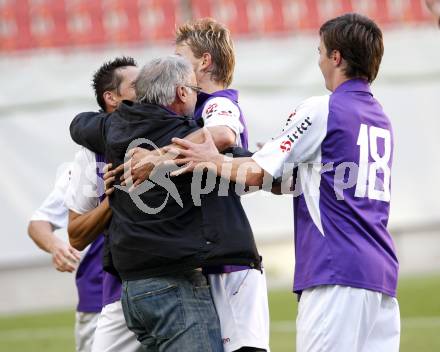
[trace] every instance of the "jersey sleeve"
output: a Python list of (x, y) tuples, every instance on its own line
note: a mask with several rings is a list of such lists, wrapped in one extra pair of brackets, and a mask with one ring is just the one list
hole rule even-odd
[(83, 214), (97, 207), (99, 202), (97, 183), (96, 163), (95, 154), (85, 148), (81, 148), (76, 154), (72, 169), (70, 182), (64, 200), (65, 206), (76, 213)]
[(58, 178), (52, 191), (43, 202), (39, 208), (35, 211), (30, 220), (33, 221), (47, 221), (56, 229), (67, 227), (68, 217), (68, 210), (64, 204), (64, 196), (68, 187), (71, 167), (68, 167)]
[(327, 124), (329, 109), (329, 96), (311, 97), (301, 103), (289, 117), (282, 132), (276, 137), (269, 141), (257, 152), (252, 157), (255, 162), (267, 172), (276, 178), (281, 177), (286, 167), (291, 169), (301, 163), (318, 161), (320, 153), (321, 144), (327, 132)]
[(240, 120), (240, 111), (236, 105), (230, 100), (224, 97), (216, 97), (209, 100), (205, 105), (202, 112), (202, 116), (204, 123), (204, 127), (225, 126), (229, 127), (235, 134), (236, 138), (235, 146), (240, 146), (240, 133), (242, 133), (244, 128)]

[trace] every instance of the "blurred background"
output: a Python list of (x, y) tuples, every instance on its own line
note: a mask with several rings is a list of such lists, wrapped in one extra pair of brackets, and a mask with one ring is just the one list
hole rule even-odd
[[(327, 94), (318, 65), (318, 28), (325, 20), (347, 12), (359, 12), (376, 20), (384, 31), (385, 52), (379, 76), (371, 88), (393, 122), (396, 145), (392, 181), (392, 212), (389, 226), (396, 244), (401, 265), (402, 294), (430, 301), (432, 305), (424, 307), (412, 306), (407, 323), (414, 329), (433, 330), (426, 343), (419, 351), (439, 351), (440, 303), (435, 298), (440, 288), (440, 163), (439, 153), (440, 147), (440, 53), (438, 19), (428, 9), (424, 0), (68, 0), (0, 0), (0, 148), (2, 159), (0, 186), (1, 191), (0, 214), (2, 224), (0, 262), (0, 351), (10, 351), (34, 329), (23, 327), (26, 323), (11, 323), (14, 318), (29, 314), (64, 311), (68, 317), (77, 300), (72, 274), (56, 272), (51, 265), (51, 257), (37, 248), (27, 235), (27, 226), (30, 216), (52, 189), (57, 175), (72, 159), (78, 147), (71, 141), (68, 131), (69, 122), (79, 112), (98, 109), (91, 86), (92, 73), (105, 61), (121, 55), (131, 55), (142, 65), (153, 58), (172, 53), (175, 26), (193, 18), (212, 17), (230, 27), (236, 47), (236, 70), (232, 87), (240, 90), (240, 102), (248, 121), (251, 149), (256, 149), (256, 143), (265, 141), (277, 133), (298, 102), (312, 95)], [(272, 296), (271, 301), (278, 330), (277, 341), (289, 340), (273, 350), (293, 350), (293, 338), (281, 335), (293, 329), (294, 311), (282, 317), (283, 304), (294, 305), (294, 296), (287, 295), (292, 283), (294, 263), (292, 201), (290, 197), (259, 193), (243, 197), (243, 202), (265, 261)], [(46, 331), (33, 338), (50, 341), (54, 336)], [(70, 339), (71, 333), (67, 328), (54, 335)], [(65, 346), (52, 350), (69, 351), (74, 348)], [(37, 327), (42, 315), (35, 315)], [(37, 350), (34, 345), (25, 350)], [(58, 233), (65, 238), (65, 230)]]

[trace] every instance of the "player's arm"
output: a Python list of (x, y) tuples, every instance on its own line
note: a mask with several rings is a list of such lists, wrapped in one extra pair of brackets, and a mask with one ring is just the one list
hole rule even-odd
[[(204, 127), (208, 129), (212, 136), (214, 143), (219, 151), (222, 152), (231, 147), (239, 146), (240, 134), (243, 130), (243, 127), (240, 121), (240, 112), (237, 106), (234, 105), (231, 100), (224, 97), (216, 97), (206, 102), (201, 114), (201, 118), (203, 121)], [(184, 139), (194, 143), (202, 143), (204, 140), (204, 134), (202, 130), (198, 130), (187, 136)], [(173, 146), (179, 148), (178, 144), (173, 144)]]
[(79, 144), (96, 153), (105, 154), (105, 125), (106, 117), (110, 114), (102, 112), (85, 112), (77, 115), (72, 121), (70, 125), (70, 131), (71, 137), (75, 143)]
[(53, 266), (59, 271), (64, 272), (73, 272), (77, 267), (80, 257), (79, 252), (64, 241), (55, 234), (54, 230), (58, 228), (65, 227), (67, 215), (67, 210), (63, 204), (64, 194), (68, 184), (69, 171), (67, 170), (57, 181), (54, 188), (38, 209), (34, 213), (28, 225), (28, 234), (33, 241), (39, 248), (52, 255)]
[[(293, 170), (299, 163), (312, 161), (314, 155), (324, 139), (327, 129), (328, 107), (328, 96), (311, 98), (302, 103), (290, 117), (280, 135), (268, 142), (250, 158), (231, 158), (220, 154), (213, 143), (208, 131), (204, 130), (205, 142), (198, 144), (176, 138), (172, 141), (180, 146), (181, 150), (169, 149), (170, 153), (179, 153), (181, 158), (174, 161), (176, 164), (187, 165), (181, 169), (173, 173), (175, 175), (193, 170), (198, 165), (209, 168), (223, 177), (227, 177), (232, 181), (250, 186), (261, 186), (266, 177), (281, 178), (286, 171)], [(223, 171), (230, 170), (230, 172)]]
[(82, 250), (89, 244), (94, 241), (97, 237), (104, 229), (111, 216), (111, 211), (107, 198), (99, 205), (99, 199), (96, 169), (96, 158), (94, 154), (85, 148), (82, 148), (76, 153), (74, 162), (72, 166), (71, 179), (64, 200), (66, 206), (69, 210), (68, 234), (71, 245), (78, 250)]
[[(240, 134), (244, 128), (240, 120), (240, 111), (236, 105), (229, 99), (224, 97), (215, 97), (207, 102), (202, 110), (201, 117), (203, 119), (204, 127), (208, 128), (212, 136), (217, 149), (222, 152), (231, 147), (236, 147), (240, 145)], [(186, 137), (186, 139), (194, 143), (202, 143), (204, 139), (204, 133), (200, 130)]]
[(173, 139), (174, 143), (179, 145), (180, 149), (176, 150), (171, 146), (166, 149), (172, 154), (180, 154), (182, 159), (169, 161), (170, 162), (182, 165), (186, 164), (186, 166), (172, 173), (172, 177), (187, 172), (192, 171), (197, 167), (206, 168), (216, 173), (220, 176), (226, 177), (233, 182), (244, 184), (248, 186), (262, 186), (266, 172), (250, 157), (240, 157), (236, 158), (224, 155), (219, 152), (212, 138), (208, 129), (204, 128), (202, 131), (204, 134), (204, 141), (201, 143), (195, 143), (188, 140), (175, 138)]
[[(103, 176), (106, 196), (108, 196), (113, 193), (114, 189), (114, 184), (116, 177), (120, 177), (117, 174), (123, 171), (124, 165), (120, 166), (114, 170), (112, 168), (112, 164), (106, 164), (105, 171)], [(235, 158), (242, 157), (250, 157), (254, 154), (248, 150), (241, 147), (230, 147), (223, 152), (226, 154), (231, 155)], [(154, 165), (158, 165), (159, 163), (152, 160), (150, 165), (152, 165), (151, 170), (154, 168)], [(277, 190), (276, 185), (274, 185), (273, 193), (279, 194)], [(148, 179), (147, 174), (143, 174), (145, 175), (140, 178), (143, 179), (143, 178)], [(123, 175), (122, 181), (124, 178), (127, 175)], [(123, 180), (122, 184), (123, 186), (125, 183)], [(127, 164), (124, 166), (128, 167)], [(137, 170), (133, 172), (138, 172)]]
[[(130, 159), (113, 170), (110, 170), (108, 176), (112, 178), (120, 176), (121, 185), (124, 186), (128, 184), (134, 188), (149, 178), (154, 168), (166, 162), (174, 159), (178, 153), (170, 153), (166, 151), (170, 149), (176, 150), (182, 148), (177, 144), (173, 143), (160, 149), (150, 151), (146, 149), (138, 147), (131, 149), (128, 153)], [(234, 133), (228, 127), (222, 126), (207, 127), (211, 134), (213, 142), (221, 151), (230, 147), (235, 140)], [(186, 136), (184, 139), (196, 143), (203, 143), (203, 131), (200, 129)]]
[(57, 242), (59, 239), (53, 232), (53, 227), (49, 221), (39, 220), (31, 220), (28, 225), (28, 233), (30, 237), (37, 246), (44, 251), (48, 253), (52, 253), (53, 244)]
[[(209, 131), (212, 137), (213, 142), (219, 151), (224, 151), (229, 148), (237, 145), (243, 127), (240, 121), (240, 111), (229, 99), (222, 97), (217, 97), (210, 100), (203, 110), (201, 118), (202, 118), (205, 126)], [(177, 144), (172, 144), (158, 150), (150, 151), (140, 148), (135, 148), (130, 151), (130, 160), (126, 163), (121, 165), (112, 172), (113, 176), (121, 173), (124, 169), (125, 173), (121, 178), (121, 185), (129, 183), (135, 187), (147, 179), (154, 168), (162, 163), (175, 158), (174, 154), (163, 152), (169, 148), (179, 149), (181, 147)], [(201, 129), (186, 136), (184, 139), (193, 143), (202, 143), (204, 140), (204, 134)]]
[[(225, 126), (212, 126), (207, 128), (213, 136), (214, 142), (217, 147), (219, 151), (223, 151), (230, 147), (234, 145), (235, 141), (235, 135), (233, 131), (229, 127)], [(187, 136), (186, 139), (195, 142), (193, 143), (198, 143), (202, 142), (203, 138), (203, 134), (201, 130), (192, 133), (192, 135)]]
[(52, 225), (49, 221), (39, 220), (30, 220), (28, 227), (28, 234), (33, 241), (39, 248), (52, 255), (52, 261), (55, 268), (56, 269), (61, 272), (73, 272), (76, 268), (80, 258), (79, 252), (66, 243), (53, 232), (54, 229)]
[(96, 239), (105, 229), (111, 218), (112, 212), (109, 203), (108, 198), (105, 198), (97, 207), (83, 214), (76, 213), (75, 211), (69, 210), (69, 219), (68, 232), (70, 244), (76, 249), (81, 251)]

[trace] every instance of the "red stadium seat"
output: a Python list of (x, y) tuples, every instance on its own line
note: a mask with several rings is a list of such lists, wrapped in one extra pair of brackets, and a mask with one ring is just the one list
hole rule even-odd
[(183, 18), (212, 17), (226, 25), (236, 37), (254, 35), (270, 35), (280, 33), (293, 33), (303, 31), (316, 31), (324, 21), (347, 12), (357, 12), (367, 15), (382, 25), (394, 25), (404, 23), (418, 23), (431, 22), (432, 18), (425, 5), (424, 0), (341, 0), (337, 1), (329, 0), (0, 0), (0, 51), (4, 52), (26, 49), (54, 47), (101, 46), (111, 44), (153, 43), (173, 39), (176, 23), (182, 23)]
[(177, 14), (179, 9), (177, 0), (139, 0), (139, 12), (138, 16), (140, 25), (140, 37), (147, 42), (170, 40), (174, 37), (175, 25), (178, 17)]
[(140, 42), (142, 38), (141, 35), (141, 30), (139, 20), (139, 11), (138, 2), (135, 0), (107, 0), (105, 3), (105, 9), (103, 12), (103, 20), (104, 30), (106, 34), (106, 38), (109, 43), (115, 43), (119, 44), (136, 42)]
[(26, 0), (5, 0), (0, 3), (0, 51), (11, 51), (19, 49), (27, 49), (32, 47), (32, 39), (30, 33), (29, 22), (28, 1)]
[(70, 0), (66, 2), (66, 8), (67, 26), (71, 41), (71, 45), (75, 46), (82, 45), (105, 44), (107, 39), (103, 24), (103, 9), (101, 0)]

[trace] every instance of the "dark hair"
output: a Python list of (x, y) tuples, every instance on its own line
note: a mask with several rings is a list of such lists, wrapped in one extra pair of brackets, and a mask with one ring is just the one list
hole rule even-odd
[(105, 111), (106, 107), (105, 101), (103, 96), (104, 92), (108, 91), (112, 91), (116, 90), (119, 95), (119, 87), (122, 81), (122, 76), (117, 72), (119, 68), (130, 66), (137, 66), (136, 61), (131, 57), (122, 56), (124, 57), (119, 57), (105, 63), (94, 73), (92, 81), (92, 86), (94, 90), (98, 105)]
[(355, 13), (351, 13), (337, 17), (326, 22), (321, 27), (319, 32), (327, 51), (327, 56), (330, 57), (332, 51), (335, 50), (339, 51), (347, 66), (344, 73), (348, 78), (365, 77), (371, 84), (377, 76), (384, 51), (382, 32), (375, 22), (364, 16)]

